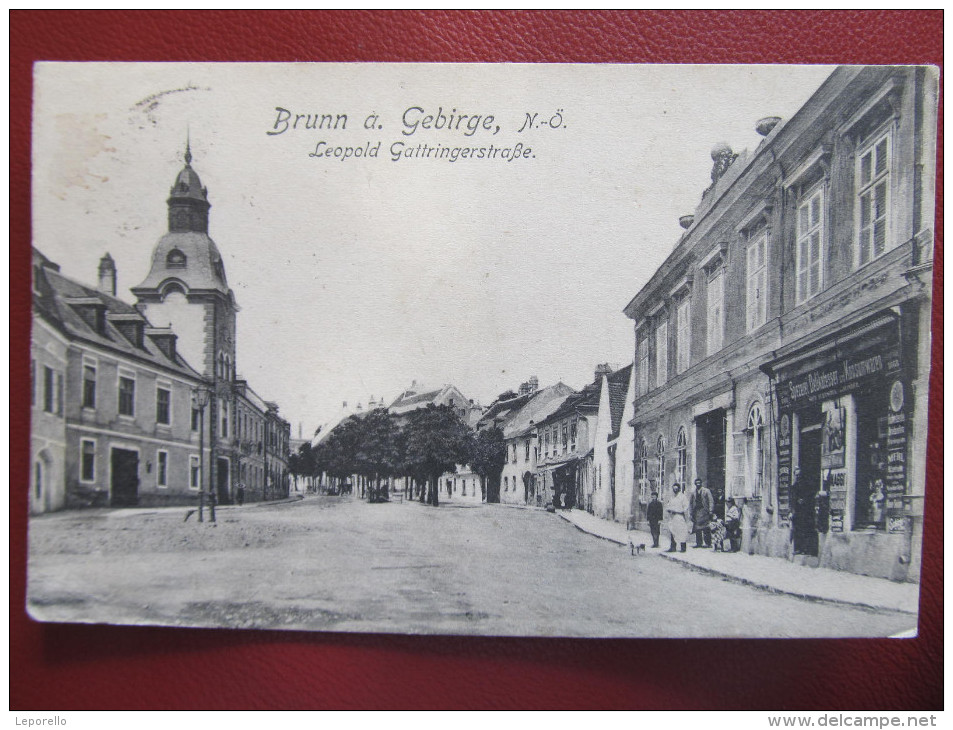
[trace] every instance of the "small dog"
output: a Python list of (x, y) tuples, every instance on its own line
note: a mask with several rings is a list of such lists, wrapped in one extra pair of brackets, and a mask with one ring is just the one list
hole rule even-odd
[(635, 556), (635, 555), (644, 553), (646, 549), (646, 545), (644, 543), (636, 545), (635, 543), (630, 540), (629, 543), (631, 555)]

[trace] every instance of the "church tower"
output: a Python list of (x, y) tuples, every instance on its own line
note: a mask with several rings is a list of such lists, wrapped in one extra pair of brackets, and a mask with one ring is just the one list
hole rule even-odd
[(215, 243), (208, 235), (209, 203), (207, 190), (191, 165), (192, 155), (188, 141), (184, 157), (185, 165), (175, 179), (168, 198), (168, 232), (160, 238), (153, 251), (150, 271), (145, 280), (131, 291), (137, 297), (139, 309), (155, 327), (172, 327), (178, 336), (178, 350), (189, 364), (210, 381), (225, 383), (234, 382), (236, 367), (236, 313), (239, 309), (227, 282), (222, 257)]

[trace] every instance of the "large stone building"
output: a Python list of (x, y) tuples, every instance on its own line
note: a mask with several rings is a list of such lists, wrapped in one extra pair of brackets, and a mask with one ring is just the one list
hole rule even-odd
[[(57, 265), (35, 251), (32, 343), (34, 380), (32, 509), (36, 512), (68, 506), (190, 503), (198, 500), (200, 487), (213, 492), (220, 503), (232, 503), (241, 484), (247, 499), (274, 498), (288, 494), (287, 452), (291, 429), (274, 404), (263, 400), (236, 373), (236, 302), (227, 282), (221, 255), (208, 233), (208, 195), (191, 165), (191, 154), (187, 147), (184, 167), (177, 177), (168, 198), (169, 230), (154, 248), (150, 273), (133, 291), (139, 302), (133, 307), (116, 297), (116, 265), (107, 253), (100, 262), (96, 290), (64, 276)], [(197, 408), (196, 394), (208, 394), (208, 404)]]
[(132, 289), (138, 300), (137, 309), (157, 325), (170, 327), (178, 336), (179, 347), (186, 360), (194, 364), (212, 391), (205, 415), (209, 426), (210, 453), (209, 477), (220, 502), (233, 502), (239, 484), (245, 485), (245, 499), (269, 499), (288, 494), (287, 448), (290, 440), (290, 424), (279, 416), (277, 406), (260, 398), (237, 374), (237, 314), (240, 309), (228, 284), (222, 256), (208, 232), (210, 203), (207, 190), (191, 165), (192, 157), (187, 145), (184, 166), (175, 179), (168, 200), (168, 231), (153, 248), (151, 269), (143, 282)]
[(191, 393), (202, 380), (177, 351), (175, 335), (170, 330), (154, 328), (137, 310), (115, 297), (115, 266), (107, 254), (100, 265), (100, 290), (88, 287), (64, 276), (57, 265), (34, 251), (32, 359), (34, 404), (31, 434), (34, 445), (34, 483), (31, 491), (33, 512), (83, 506), (163, 505), (198, 500), (200, 457), (197, 427), (191, 416)]
[(925, 467), (933, 250), (933, 153), (936, 141), (937, 80), (929, 69), (908, 67), (840, 67), (791, 119), (765, 118), (757, 126), (764, 139), (752, 153), (734, 154), (726, 145), (715, 148), (712, 181), (674, 250), (624, 311), (635, 323), (635, 369), (634, 427), (637, 485), (643, 506), (647, 491), (658, 488), (667, 498), (671, 484), (701, 478), (713, 491), (718, 514), (730, 496), (743, 503), (743, 550), (893, 579), (918, 579)]

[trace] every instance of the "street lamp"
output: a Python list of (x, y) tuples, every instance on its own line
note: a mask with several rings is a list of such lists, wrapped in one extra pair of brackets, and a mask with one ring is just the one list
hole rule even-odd
[[(199, 487), (199, 500), (198, 521), (203, 523), (204, 499), (205, 492), (204, 487), (204, 412), (209, 403), (210, 397), (210, 393), (207, 387), (200, 386), (192, 389), (191, 396), (193, 405), (199, 412), (200, 456)], [(215, 523), (214, 504), (210, 505), (211, 513), (211, 521)]]

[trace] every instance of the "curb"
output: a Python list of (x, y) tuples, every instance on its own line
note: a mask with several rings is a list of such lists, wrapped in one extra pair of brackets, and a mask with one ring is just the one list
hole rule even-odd
[[(868, 610), (877, 611), (895, 612), (918, 617), (918, 611), (901, 608), (820, 596), (813, 594), (788, 591), (765, 583), (739, 576), (706, 566), (701, 566), (678, 557), (659, 552), (656, 556), (681, 565), (697, 572), (716, 576), (730, 582), (755, 588), (777, 594), (786, 595), (808, 601), (861, 608)], [(557, 513), (562, 519), (584, 533), (617, 545), (626, 546), (628, 542), (622, 542), (617, 539), (589, 531), (564, 515)]]

